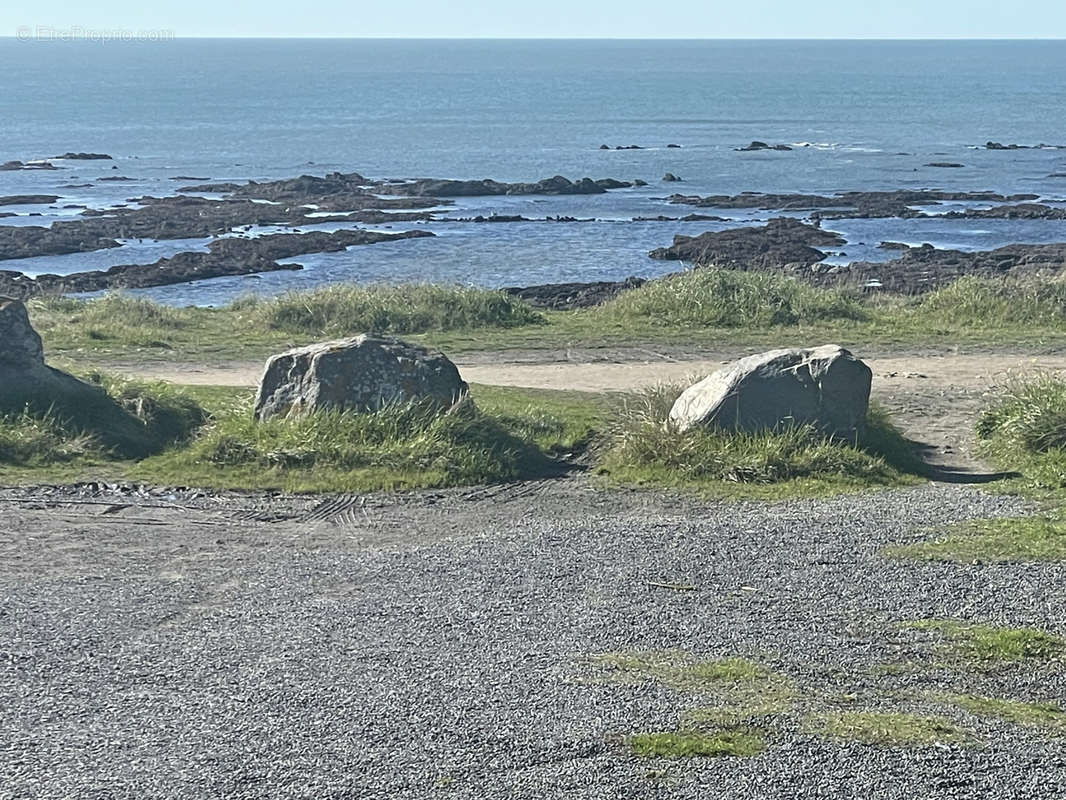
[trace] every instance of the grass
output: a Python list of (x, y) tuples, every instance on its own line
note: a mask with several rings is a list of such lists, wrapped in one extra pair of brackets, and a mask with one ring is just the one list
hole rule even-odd
[(607, 430), (598, 445), (600, 472), (614, 482), (696, 489), (708, 494), (756, 497), (778, 497), (829, 492), (874, 485), (891, 486), (914, 482), (906, 473), (920, 469), (912, 448), (879, 408), (871, 408), (864, 434), (856, 444), (834, 441), (806, 426), (779, 431), (749, 434), (696, 429), (680, 433), (667, 423), (670, 408), (685, 385), (661, 385), (628, 398), (616, 414), (613, 426)]
[(1066, 560), (1066, 521), (1059, 512), (1055, 514), (1013, 519), (983, 520), (956, 525), (943, 535), (929, 541), (889, 548), (885, 551), (887, 555), (902, 558), (963, 563), (993, 563), (1059, 561)]
[(708, 732), (683, 731), (634, 734), (628, 738), (628, 743), (634, 754), (641, 757), (678, 758), (731, 756), (736, 757), (749, 757), (760, 754), (766, 747), (765, 739), (758, 731), (737, 729)]
[(976, 716), (990, 718), (997, 718), (1012, 724), (1037, 728), (1059, 735), (1066, 735), (1066, 711), (1058, 702), (1031, 702), (1012, 699), (994, 698), (968, 694), (947, 694), (939, 698), (956, 706)]
[(6, 408), (0, 415), (0, 465), (6, 468), (29, 469), (81, 462), (93, 464), (108, 460), (142, 458), (189, 439), (206, 420), (206, 412), (195, 399), (166, 384), (121, 380), (94, 375), (91, 380), (98, 391), (87, 390), (70, 397), (58, 394), (45, 397), (5, 397)]
[(135, 296), (117, 294), (86, 301), (42, 297), (30, 302), (30, 314), (50, 353), (70, 365), (103, 358), (180, 361), (259, 359), (280, 349), (319, 338), (376, 330), (407, 336), (454, 353), (470, 350), (666, 344), (689, 346), (778, 346), (784, 334), (792, 341), (832, 341), (859, 346), (911, 344), (1009, 344), (1027, 348), (1045, 348), (1066, 342), (1065, 281), (966, 278), (921, 298), (852, 295), (849, 291), (816, 289), (787, 276), (704, 268), (652, 283), (626, 293), (602, 307), (569, 312), (539, 312), (499, 292), (443, 286), (361, 287), (342, 285), (306, 292), (293, 292), (271, 301), (245, 297), (223, 308), (167, 308)]
[(966, 743), (972, 740), (973, 735), (948, 718), (899, 712), (865, 711), (836, 711), (815, 715), (808, 719), (806, 727), (808, 731), (819, 736), (884, 747), (908, 747)]
[(1066, 488), (1066, 380), (1050, 373), (1032, 377), (1013, 380), (998, 389), (994, 400), (982, 413), (977, 424), (977, 434), (983, 453), (1003, 468), (1022, 472), (1027, 485), (1032, 488), (1057, 493)]
[(959, 661), (981, 666), (991, 666), (1017, 664), (1025, 662), (1046, 661), (1060, 657), (1066, 647), (1066, 641), (1057, 636), (1036, 628), (1020, 627), (1003, 627), (944, 619), (927, 619), (904, 623), (903, 627), (915, 630), (930, 632), (939, 636), (951, 657)]
[(348, 336), (366, 332), (385, 334), (405, 334), (485, 328), (510, 328), (544, 323), (544, 317), (527, 304), (498, 291), (470, 288), (427, 285), (363, 286), (340, 284), (309, 291), (287, 293), (270, 300), (247, 298), (237, 302), (233, 307), (248, 312), (265, 327), (310, 336)]

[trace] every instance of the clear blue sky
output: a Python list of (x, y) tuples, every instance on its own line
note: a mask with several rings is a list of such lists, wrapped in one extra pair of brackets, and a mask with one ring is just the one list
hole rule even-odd
[(56, 0), (46, 3), (3, 2), (0, 6), (0, 35), (13, 36), (39, 27), (128, 30), (169, 29), (177, 36), (491, 37), (748, 38), (999, 38), (1066, 38), (1066, 0), (324, 0), (303, 2), (288, 0), (100, 0)]

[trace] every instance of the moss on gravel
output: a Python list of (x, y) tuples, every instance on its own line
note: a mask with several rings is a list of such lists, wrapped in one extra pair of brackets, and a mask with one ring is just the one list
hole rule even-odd
[(903, 747), (954, 744), (963, 744), (974, 740), (975, 735), (946, 717), (922, 715), (913, 713), (878, 711), (836, 711), (812, 715), (805, 721), (805, 729), (812, 734), (844, 741), (886, 747)]
[(1060, 656), (1066, 649), (1066, 642), (1061, 637), (1036, 628), (1022, 627), (1004, 627), (945, 619), (926, 619), (903, 623), (904, 628), (932, 633), (937, 636), (946, 655), (955, 660), (977, 666), (996, 666), (1048, 660)]

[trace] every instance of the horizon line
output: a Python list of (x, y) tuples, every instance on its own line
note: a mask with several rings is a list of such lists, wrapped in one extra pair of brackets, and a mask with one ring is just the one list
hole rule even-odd
[[(312, 34), (288, 35), (233, 34), (229, 35), (189, 35), (173, 34), (168, 40), (268, 40), (281, 41), (304, 40), (340, 41), (601, 41), (724, 42), (728, 41), (759, 42), (796, 42), (861, 41), (881, 42), (898, 41), (959, 42), (1031, 41), (1038, 42), (1066, 41), (1066, 34), (1059, 36), (1040, 36), (1018, 35), (993, 36), (949, 35), (940, 34), (899, 36), (869, 35), (805, 37), (773, 36), (754, 37), (748, 36), (684, 37), (662, 36), (645, 37), (627, 36), (559, 36), (555, 37), (533, 36), (429, 36), (413, 35), (409, 36), (381, 35), (344, 36)], [(41, 30), (67, 31), (78, 30), (91, 34), (113, 30), (133, 30), (122, 28), (99, 28), (91, 29), (80, 26), (67, 27), (40, 25)], [(25, 40), (22, 36), (15, 34), (0, 34), (0, 39)], [(70, 37), (74, 40), (89, 40), (91, 35)], [(165, 32), (166, 28), (142, 29), (142, 31)]]

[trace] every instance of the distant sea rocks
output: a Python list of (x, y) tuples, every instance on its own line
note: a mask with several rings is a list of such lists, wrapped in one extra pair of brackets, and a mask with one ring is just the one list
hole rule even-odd
[(421, 179), (397, 184), (393, 183), (379, 184), (373, 187), (376, 193), (389, 195), (449, 197), (470, 196), (532, 195), (568, 195), (601, 194), (610, 189), (627, 188), (634, 186), (632, 182), (615, 180), (610, 178), (597, 180), (585, 177), (576, 181), (557, 175), (532, 183), (504, 183), (489, 179), (475, 180)]
[(14, 160), (0, 163), (0, 171), (33, 170), (56, 170), (61, 169), (49, 161), (45, 160), (34, 160), (28, 161)]
[(55, 160), (113, 160), (111, 155), (106, 154), (81, 152), (69, 152), (59, 155), (50, 157)]
[(1066, 149), (1066, 145), (1053, 145), (1043, 144), (1033, 145), (1005, 144), (993, 141), (987, 141), (983, 149), (1000, 151), (1009, 150), (1047, 149), (1058, 150)]
[(756, 140), (746, 146), (737, 148), (733, 148), (738, 152), (764, 151), (766, 150), (779, 151), (790, 151), (794, 148), (784, 144), (780, 144), (772, 145), (762, 141)]
[(773, 269), (794, 266), (805, 267), (823, 260), (828, 254), (816, 248), (823, 246), (842, 246), (846, 241), (837, 234), (804, 223), (796, 219), (785, 217), (771, 220), (763, 227), (742, 227), (692, 236), (676, 235), (670, 247), (655, 249), (649, 254), (651, 258), (665, 260), (682, 260), (698, 265), (708, 265), (744, 269)]
[(926, 167), (941, 168), (962, 168), (966, 166), (964, 164), (955, 162), (933, 162), (925, 164)]

